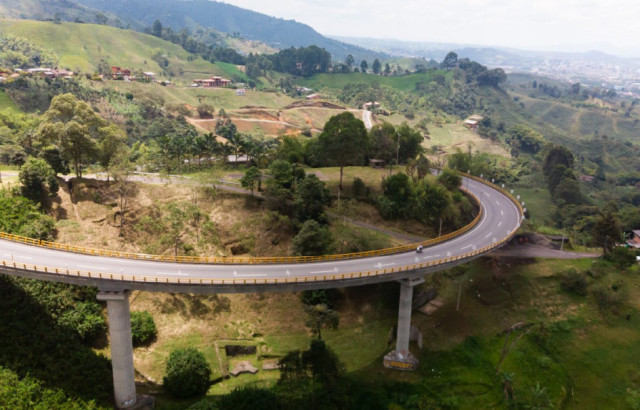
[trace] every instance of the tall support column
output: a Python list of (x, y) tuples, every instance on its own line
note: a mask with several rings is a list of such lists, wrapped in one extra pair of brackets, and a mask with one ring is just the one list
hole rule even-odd
[(413, 293), (413, 287), (424, 282), (424, 278), (410, 280), (410, 279), (400, 281), (401, 286), (400, 291), (400, 297), (398, 319), (396, 343), (396, 349), (385, 355), (383, 363), (385, 367), (403, 370), (415, 370), (420, 362), (411, 353), (409, 349)]
[(106, 301), (107, 305), (110, 339), (115, 401), (116, 407), (120, 409), (129, 408), (136, 404), (136, 390), (134, 374), (133, 354), (131, 330), (129, 299), (129, 295), (128, 291), (122, 291), (112, 292), (102, 291), (97, 296), (98, 300)]

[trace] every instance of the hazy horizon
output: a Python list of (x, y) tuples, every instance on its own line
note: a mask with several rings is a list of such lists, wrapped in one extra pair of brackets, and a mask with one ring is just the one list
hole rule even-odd
[(640, 34), (640, 25), (634, 23), (634, 15), (640, 15), (640, 2), (625, 0), (570, 0), (563, 2), (548, 0), (529, 2), (518, 0), (439, 0), (427, 4), (414, 0), (408, 0), (399, 4), (378, 0), (363, 2), (355, 0), (285, 0), (278, 2), (266, 2), (255, 0), (226, 0), (227, 3), (276, 17), (295, 20), (308, 25), (326, 36), (354, 37), (419, 42), (465, 44), (490, 47), (506, 47), (526, 50), (575, 52), (594, 50), (626, 57), (640, 57), (640, 47), (635, 40)]

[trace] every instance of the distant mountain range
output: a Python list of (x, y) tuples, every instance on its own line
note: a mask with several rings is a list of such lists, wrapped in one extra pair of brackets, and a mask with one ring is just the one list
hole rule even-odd
[(325, 49), (331, 53), (334, 61), (344, 61), (345, 57), (350, 54), (358, 61), (365, 59), (371, 60), (386, 57), (381, 53), (377, 53), (355, 45), (345, 43), (323, 36), (307, 25), (291, 20), (276, 18), (228, 4), (206, 0), (76, 0), (77, 2), (89, 7), (110, 12), (129, 24), (140, 23), (147, 27), (151, 26), (155, 20), (159, 20), (164, 26), (169, 26), (176, 31), (186, 28), (193, 31), (199, 27), (210, 28), (227, 33), (239, 33), (242, 37), (252, 40), (257, 40), (278, 48), (284, 48), (314, 45)]

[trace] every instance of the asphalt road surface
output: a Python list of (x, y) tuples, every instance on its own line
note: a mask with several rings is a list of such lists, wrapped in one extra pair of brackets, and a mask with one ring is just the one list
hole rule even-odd
[[(195, 283), (200, 279), (217, 279), (234, 280), (238, 282), (279, 278), (297, 278), (301, 280), (346, 273), (363, 272), (403, 267), (463, 255), (492, 244), (511, 235), (521, 222), (521, 215), (516, 205), (501, 192), (479, 182), (465, 178), (462, 183), (482, 201), (483, 217), (475, 227), (462, 235), (448, 241), (426, 248), (420, 253), (413, 251), (397, 254), (354, 259), (307, 263), (265, 264), (194, 264), (136, 260), (71, 253), (17, 243), (0, 239), (0, 261), (6, 261), (6, 265), (24, 264), (48, 267), (49, 272), (55, 269), (108, 274), (145, 276), (162, 281), (167, 278), (192, 279)], [(98, 282), (109, 282), (106, 278)], [(64, 281), (64, 278), (54, 279)]]

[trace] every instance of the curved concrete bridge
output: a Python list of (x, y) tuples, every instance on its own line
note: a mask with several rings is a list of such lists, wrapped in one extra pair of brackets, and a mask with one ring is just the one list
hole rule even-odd
[(107, 301), (110, 332), (116, 406), (120, 408), (133, 407), (136, 401), (128, 296), (129, 290), (193, 293), (233, 293), (301, 290), (353, 286), (388, 281), (400, 281), (401, 287), (399, 317), (396, 349), (385, 357), (385, 366), (403, 369), (414, 369), (418, 363), (409, 350), (409, 336), (413, 287), (423, 282), (424, 275), (470, 261), (503, 245), (515, 234), (524, 216), (522, 205), (503, 189), (479, 178), (467, 175), (463, 177), (462, 188), (479, 204), (479, 212), (473, 222), (456, 232), (420, 243), (425, 247), (421, 253), (416, 252), (416, 244), (389, 249), (351, 254), (314, 257), (251, 258), (179, 257), (150, 255), (91, 249), (28, 239), (0, 233), (0, 273), (45, 280), (92, 286), (97, 286), (101, 291), (98, 298)]

